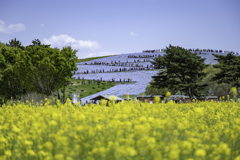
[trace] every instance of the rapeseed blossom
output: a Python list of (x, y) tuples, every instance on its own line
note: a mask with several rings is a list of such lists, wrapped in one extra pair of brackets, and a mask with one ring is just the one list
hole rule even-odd
[(47, 159), (51, 160), (56, 159), (62, 160), (89, 159), (154, 159), (158, 160), (163, 159), (167, 160), (204, 159), (240, 159), (240, 103), (232, 101), (218, 102), (206, 102), (183, 104), (177, 104), (171, 101), (167, 103), (158, 103), (161, 99), (155, 99), (156, 103), (152, 104), (132, 101), (126, 101), (123, 103), (112, 103), (106, 108), (107, 102), (101, 99), (101, 104), (88, 104), (82, 107), (78, 105), (73, 106), (69, 98), (65, 104), (61, 104), (58, 100), (56, 105), (51, 105), (49, 100), (42, 106), (30, 103), (8, 104), (4, 104), (0, 110), (0, 159)]
[(231, 89), (231, 90), (234, 96), (236, 97), (238, 93), (237, 94), (237, 89), (238, 88), (234, 87), (232, 88)]
[(167, 92), (165, 96), (167, 98), (171, 96), (171, 92)]

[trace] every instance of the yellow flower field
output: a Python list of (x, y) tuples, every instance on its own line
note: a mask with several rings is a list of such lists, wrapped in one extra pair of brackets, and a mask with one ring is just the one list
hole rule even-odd
[(62, 105), (59, 101), (54, 106), (47, 103), (43, 106), (37, 107), (29, 102), (15, 105), (3, 105), (0, 109), (0, 159), (21, 159), (25, 160), (29, 159), (55, 159), (59, 160), (86, 159), (90, 160), (99, 159), (136, 159), (143, 160), (147, 159), (164, 160), (173, 160), (177, 159), (188, 160), (217, 160), (221, 159), (226, 160), (240, 160), (240, 103), (231, 101), (227, 102), (206, 102), (186, 104), (178, 104), (171, 102), (165, 104), (160, 102), (156, 104), (127, 102), (115, 104), (111, 104), (107, 107), (96, 104), (87, 105), (83, 107), (78, 107), (71, 105), (70, 101)]

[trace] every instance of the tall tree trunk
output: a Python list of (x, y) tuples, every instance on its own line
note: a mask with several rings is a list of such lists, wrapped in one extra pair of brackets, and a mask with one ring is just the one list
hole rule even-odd
[(191, 89), (189, 86), (188, 92), (190, 100), (192, 100), (192, 96)]
[(63, 102), (65, 99), (65, 84), (63, 87)]
[(57, 88), (57, 93), (59, 101), (60, 99), (59, 88), (58, 90)]

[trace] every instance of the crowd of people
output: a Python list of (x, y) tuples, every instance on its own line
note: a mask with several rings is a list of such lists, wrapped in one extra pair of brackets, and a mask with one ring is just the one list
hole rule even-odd
[(142, 52), (155, 53), (159, 53), (160, 51), (160, 49), (155, 49), (157, 50), (143, 50)]
[(129, 55), (128, 58), (151, 58), (159, 56), (162, 56), (160, 55), (154, 54), (156, 55), (152, 54), (154, 55)]
[(203, 52), (207, 52), (212, 53), (214, 52), (219, 53), (232, 53), (238, 55), (240, 54), (238, 52), (228, 51), (219, 50), (207, 49), (200, 49), (196, 48), (198, 49), (188, 49), (188, 51), (195, 52), (201, 52), (199, 53)]
[[(116, 66), (129, 66), (131, 65), (129, 64), (134, 62), (130, 62), (127, 60), (126, 62), (122, 62), (118, 61), (114, 60), (116, 61), (111, 61), (110, 63), (108, 62), (96, 61), (87, 63), (86, 61), (84, 64), (85, 65), (101, 65)], [(149, 62), (152, 60), (148, 59), (142, 59), (144, 60), (140, 59), (136, 60), (134, 59), (135, 64), (137, 62)], [(138, 56), (130, 57), (133, 55), (131, 55), (127, 58), (151, 58), (149, 57)], [(153, 57), (155, 56), (150, 56)], [(159, 54), (158, 56), (160, 56)]]
[(142, 65), (138, 64), (134, 65), (137, 67), (125, 68), (120, 68), (104, 69), (89, 70), (83, 71), (74, 71), (73, 74), (75, 75), (80, 74), (84, 74), (99, 73), (103, 73), (118, 72), (132, 71), (147, 70), (153, 69), (154, 66), (152, 65), (148, 65), (145, 67)]
[[(124, 79), (120, 78), (119, 81), (116, 80), (116, 78), (112, 78), (111, 80), (106, 80), (110, 82), (110, 81), (114, 82), (132, 82), (132, 79), (128, 78), (129, 79), (122, 78)], [(106, 82), (107, 81), (102, 79), (104, 78), (100, 77), (99, 79), (97, 76), (97, 80), (93, 79), (92, 84), (95, 84), (96, 80), (98, 82), (102, 81)], [(84, 84), (86, 84), (86, 81), (84, 81), (84, 76), (82, 76), (82, 81), (83, 79), (82, 84), (86, 85)], [(81, 80), (81, 77), (79, 76), (78, 75), (77, 79)], [(88, 84), (90, 84), (91, 83), (89, 79)]]

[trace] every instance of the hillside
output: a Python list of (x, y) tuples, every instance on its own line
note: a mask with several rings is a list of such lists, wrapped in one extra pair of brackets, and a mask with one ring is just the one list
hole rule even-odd
[[(151, 76), (155, 75), (158, 71), (153, 69), (153, 66), (151, 66), (151, 62), (154, 57), (159, 56), (163, 56), (167, 53), (163, 52), (157, 53), (151, 53), (142, 52), (138, 53), (131, 53), (100, 58), (98, 59), (93, 59), (89, 61), (77, 63), (78, 70), (74, 74), (73, 78), (87, 79), (94, 80), (101, 79), (104, 81), (111, 81), (115, 78), (115, 81), (120, 81), (131, 79), (131, 81), (137, 83), (122, 84), (118, 84), (110, 88), (87, 97), (82, 98), (83, 102), (84, 101), (88, 100), (98, 95), (111, 95), (122, 96), (128, 93), (131, 95), (138, 95), (144, 92), (146, 87), (152, 79)], [(208, 64), (215, 64), (218, 62), (214, 58), (213, 54), (226, 55), (226, 53), (208, 52), (197, 52), (202, 58), (206, 58), (205, 63)]]

